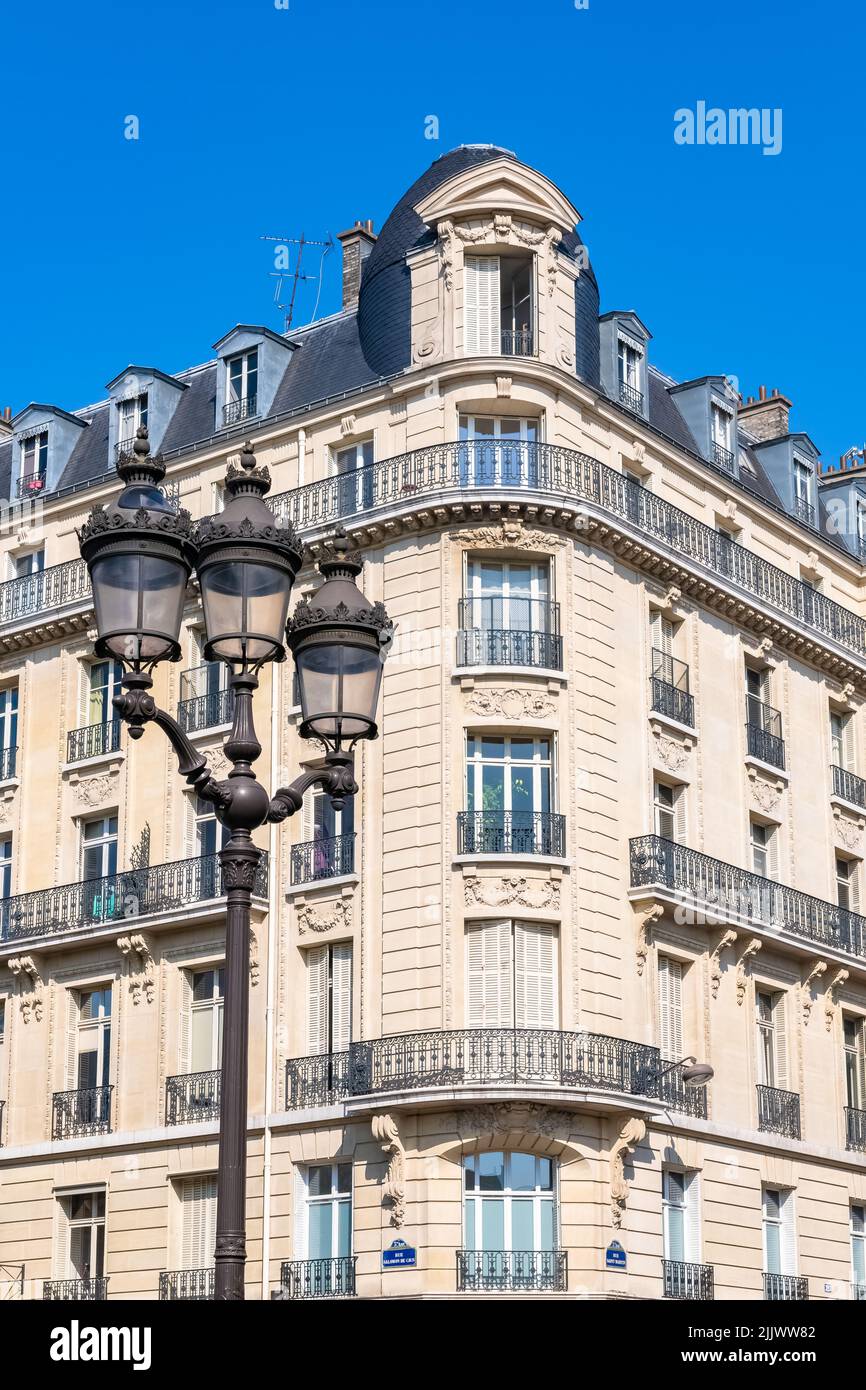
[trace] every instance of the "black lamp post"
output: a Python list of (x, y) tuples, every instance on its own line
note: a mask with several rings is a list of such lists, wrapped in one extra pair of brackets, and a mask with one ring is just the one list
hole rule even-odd
[[(356, 791), (353, 756), (355, 742), (377, 736), (376, 714), (383, 664), (394, 631), (382, 604), (371, 605), (354, 583), (362, 565), (339, 532), (319, 567), (326, 581), (309, 602), (299, 604), (286, 630), (290, 593), (303, 558), (303, 546), (291, 526), (278, 524), (263, 499), (271, 485), (267, 468), (257, 467), (251, 443), (244, 444), (239, 466), (229, 464), (225, 481), (230, 500), (220, 515), (202, 520), (194, 531), (189, 513), (172, 509), (157, 486), (165, 472), (161, 459), (150, 456), (146, 428), (139, 428), (132, 456), (120, 459), (116, 468), (125, 485), (117, 502), (94, 508), (79, 537), (91, 579), (98, 634), (95, 651), (123, 661), (122, 692), (113, 703), (135, 739), (151, 721), (163, 729), (175, 750), (181, 774), (232, 834), (219, 855), (227, 901), (225, 985), (214, 1298), (236, 1301), (244, 1298), (249, 939), (250, 908), (261, 852), (252, 842), (252, 831), (298, 812), (310, 787), (321, 786), (338, 810)], [(163, 659), (177, 660), (186, 586), (194, 564), (199, 578), (206, 628), (205, 656), (228, 664), (234, 696), (233, 726), (223, 748), (233, 767), (225, 781), (215, 781), (204, 758), (173, 718), (157, 706), (151, 693), (153, 668)], [(261, 753), (252, 718), (252, 698), (261, 666), (285, 659), (284, 637), (294, 654), (301, 692), (303, 738), (320, 738), (326, 750), (322, 762), (270, 797), (251, 767)]]

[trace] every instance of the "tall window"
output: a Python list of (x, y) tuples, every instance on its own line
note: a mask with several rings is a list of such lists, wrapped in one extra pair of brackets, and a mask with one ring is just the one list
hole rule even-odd
[(464, 350), (467, 355), (531, 355), (534, 350), (534, 258), (530, 255), (484, 256), (466, 256), (464, 260)]
[(539, 474), (535, 447), (539, 437), (539, 420), (527, 417), (501, 417), (468, 414), (459, 416), (459, 438), (465, 447), (458, 450), (460, 486), (500, 485), (512, 487), (534, 485)]
[(178, 1194), (181, 1204), (181, 1223), (182, 1243), (181, 1250), (182, 1268), (186, 1270), (209, 1268), (213, 1265), (216, 1233), (217, 1182), (214, 1176), (200, 1176), (184, 1180), (178, 1184)]
[(299, 1183), (305, 1186), (306, 1245), (305, 1256), (310, 1260), (333, 1259), (350, 1255), (352, 1243), (352, 1167), (350, 1163), (329, 1163), (309, 1166), (305, 1174), (298, 1169)]
[(224, 967), (219, 967), (193, 972), (191, 984), (191, 1072), (196, 1073), (215, 1071), (221, 1067), (223, 1025)]
[(866, 1110), (866, 1025), (863, 1018), (845, 1017), (843, 1023), (847, 1107), (857, 1110)]
[(89, 667), (87, 679), (87, 698), (86, 721), (90, 724), (104, 724), (114, 721), (118, 717), (112, 703), (114, 696), (120, 693), (123, 670), (121, 662), (105, 660), (94, 663)]
[(129, 443), (135, 439), (139, 427), (146, 427), (148, 423), (148, 394), (143, 394), (120, 401), (117, 406), (118, 415), (117, 420), (117, 439), (119, 444)]
[(465, 1248), (471, 1251), (499, 1252), (550, 1251), (556, 1248), (556, 1220), (553, 1161), (549, 1158), (521, 1152), (489, 1152), (465, 1156), (464, 1161), (464, 1204)]
[(467, 741), (467, 811), (511, 815), (513, 824), (531, 829), (533, 816), (538, 812), (550, 812), (552, 799), (552, 752), (550, 738), (469, 734)]
[(835, 871), (837, 902), (839, 907), (852, 912), (859, 912), (860, 906), (859, 881), (859, 866), (856, 861), (848, 860), (840, 856), (835, 857)]
[(105, 1232), (105, 1191), (89, 1191), (60, 1199), (64, 1218), (66, 1242), (64, 1277), (76, 1279), (94, 1279), (102, 1277), (104, 1272)]
[(226, 844), (229, 838), (229, 830), (217, 820), (213, 803), (196, 795), (193, 805), (193, 820), (194, 854), (198, 857), (212, 857)]
[(697, 1175), (666, 1168), (663, 1172), (663, 1223), (664, 1257), (670, 1261), (695, 1263), (699, 1258), (699, 1228), (698, 1183)]
[(471, 558), (467, 561), (466, 580), (469, 611), (464, 626), (490, 631), (549, 631), (550, 563), (527, 563)]
[(506, 921), (467, 926), (467, 970), (466, 1005), (467, 1027), (474, 1028), (516, 1027), (521, 1028), (556, 1028), (558, 1024), (558, 932), (553, 924)]
[(774, 880), (778, 879), (779, 870), (778, 847), (778, 828), (774, 826), (750, 819), (749, 829), (752, 864), (753, 871), (762, 877)]
[(794, 492), (795, 500), (798, 510), (811, 510), (811, 471), (809, 467), (795, 460), (794, 467)]
[(719, 445), (722, 449), (731, 452), (731, 432), (732, 418), (729, 412), (712, 402), (711, 407), (712, 437), (713, 443)]
[(786, 1090), (788, 1085), (787, 1070), (787, 1048), (785, 1014), (785, 992), (773, 993), (759, 989), (756, 993), (756, 1013), (758, 1080), (759, 1085)]
[(850, 1225), (852, 1282), (860, 1293), (861, 1297), (866, 1296), (866, 1208), (862, 1205), (852, 1205), (850, 1209)]
[(679, 1061), (683, 1056), (683, 1012), (682, 991), (684, 970), (682, 963), (664, 956), (658, 956), (659, 1019), (659, 1042), (662, 1058), (668, 1061)]
[(348, 1050), (351, 1039), (352, 1015), (352, 943), (339, 943), (314, 948), (306, 952), (308, 1049), (310, 1054), (332, 1054)]
[(228, 359), (227, 364), (227, 402), (229, 406), (245, 405), (246, 411), (237, 413), (236, 418), (242, 418), (246, 414), (254, 414), (256, 410), (257, 395), (258, 355), (257, 348)]
[(5, 900), (11, 896), (12, 884), (12, 871), (13, 867), (12, 856), (12, 838), (10, 834), (0, 838), (0, 900)]
[(796, 1274), (796, 1260), (793, 1192), (766, 1188), (763, 1192), (763, 1221), (764, 1267), (766, 1274), (791, 1275)]
[(747, 720), (749, 724), (762, 729), (766, 726), (766, 712), (765, 707), (770, 701), (770, 672), (766, 669), (758, 669), (746, 667)]
[(674, 787), (657, 779), (654, 783), (654, 799), (653, 803), (654, 831), (657, 836), (682, 843), (686, 840), (686, 787)]
[(340, 515), (349, 515), (372, 506), (374, 501), (374, 481), (372, 465), (374, 461), (374, 440), (366, 439), (336, 451), (336, 469), (338, 477), (338, 507)]
[(843, 714), (831, 709), (829, 719), (831, 750), (831, 762), (833, 766), (846, 770), (853, 770), (855, 766), (855, 750), (853, 717), (849, 714)]
[(0, 690), (0, 780), (16, 776), (18, 727), (18, 686), (10, 686)]
[(15, 578), (28, 578), (37, 576), (43, 573), (45, 568), (45, 553), (43, 549), (28, 552), (15, 558)]
[(21, 446), (21, 479), (23, 492), (30, 490), (36, 492), (41, 491), (44, 486), (48, 461), (48, 432), (44, 431), (23, 440)]
[(80, 1091), (109, 1086), (110, 1069), (112, 987), (108, 985), (96, 989), (80, 991), (77, 997), (78, 1006), (76, 1035), (74, 1041), (76, 1053), (75, 1072), (75, 1087)]
[(618, 341), (618, 378), (620, 386), (625, 386), (634, 390), (640, 390), (640, 366), (641, 354), (637, 348), (620, 337)]
[(82, 828), (82, 876), (84, 880), (98, 879), (115, 875), (117, 871), (117, 843), (118, 821), (116, 816), (103, 816), (84, 822)]

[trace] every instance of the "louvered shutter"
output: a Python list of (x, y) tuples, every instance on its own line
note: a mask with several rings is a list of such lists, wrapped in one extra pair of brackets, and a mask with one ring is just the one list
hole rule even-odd
[(781, 1273), (795, 1276), (797, 1269), (796, 1232), (794, 1194), (791, 1190), (780, 1194), (781, 1232)]
[(777, 828), (768, 826), (766, 839), (767, 851), (768, 877), (775, 881), (779, 880), (779, 833)]
[(779, 993), (775, 998), (773, 1010), (775, 1061), (776, 1079), (775, 1083), (778, 1089), (788, 1090), (787, 1028), (786, 1023), (786, 997), (784, 993)]
[(685, 1228), (685, 1258), (689, 1263), (700, 1263), (700, 1180), (697, 1171), (686, 1175), (685, 1188), (686, 1217)]
[(56, 1199), (53, 1228), (52, 1277), (60, 1279), (73, 1277), (74, 1272), (71, 1267), (71, 1252), (70, 1229), (66, 1199)]
[(653, 648), (660, 651), (670, 657), (673, 651), (674, 625), (657, 610), (651, 610), (650, 621), (651, 640)]
[(855, 743), (855, 719), (853, 715), (849, 715), (844, 719), (843, 728), (843, 745), (844, 767), (848, 770), (854, 770), (856, 766)]
[(682, 786), (674, 790), (675, 834), (677, 843), (683, 844), (687, 843), (687, 822), (686, 817), (687, 801), (686, 788)]
[(499, 257), (482, 257), (466, 256), (464, 263), (464, 342), (466, 355), (498, 355), (500, 350), (499, 324), (500, 318), (499, 293)]
[(683, 1055), (682, 1026), (682, 963), (660, 955), (658, 962), (660, 1039), (661, 1055), (667, 1060), (679, 1060)]
[(182, 1264), (183, 1269), (197, 1269), (210, 1267), (214, 1262), (217, 1189), (216, 1179), (212, 1177), (198, 1177), (184, 1181), (181, 1188), (183, 1241)]
[(515, 1026), (523, 1028), (555, 1028), (557, 1024), (557, 931), (553, 925), (517, 922), (514, 928), (515, 1014)]
[(851, 910), (856, 913), (860, 912), (861, 893), (860, 892), (860, 880), (862, 869), (860, 861), (851, 861), (849, 867), (849, 893)]
[(292, 1258), (297, 1261), (307, 1257), (308, 1243), (307, 1202), (307, 1174), (304, 1168), (296, 1165), (293, 1172), (292, 1189), (293, 1215), (293, 1239)]
[(352, 946), (348, 943), (333, 945), (331, 966), (332, 980), (331, 1000), (332, 1016), (332, 1051), (336, 1053), (348, 1050), (351, 1037), (352, 1013), (351, 999), (352, 995)]
[(69, 989), (67, 993), (66, 1059), (65, 1066), (65, 1083), (66, 1089), (76, 1089), (78, 1084), (77, 1069), (77, 1051), (79, 1012), (79, 999), (75, 990)]
[(672, 1261), (681, 1262), (685, 1260), (685, 1182), (684, 1175), (680, 1172), (665, 1170), (664, 1175), (664, 1193), (666, 1205), (666, 1258)]
[(322, 1054), (328, 1052), (328, 946), (323, 946), (307, 951), (307, 1042), (309, 1054)]
[(182, 968), (179, 972), (180, 1005), (179, 1020), (179, 1071), (183, 1076), (190, 1073), (192, 1062), (191, 1029), (192, 1001), (192, 972)]
[(484, 923), (469, 930), (467, 944), (467, 999), (468, 1027), (484, 1027), (511, 1026), (513, 1021), (512, 994), (512, 942), (510, 921)]

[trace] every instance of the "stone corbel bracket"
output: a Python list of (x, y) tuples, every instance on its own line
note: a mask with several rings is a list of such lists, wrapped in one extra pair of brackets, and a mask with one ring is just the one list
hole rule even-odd
[(616, 1230), (621, 1228), (630, 1191), (629, 1183), (625, 1175), (625, 1168), (635, 1150), (646, 1136), (646, 1123), (641, 1117), (630, 1117), (625, 1123), (611, 1150), (610, 1163), (610, 1192), (612, 1225)]
[(41, 1022), (43, 1013), (43, 980), (41, 974), (41, 964), (36, 956), (23, 956), (7, 960), (9, 969), (15, 979), (18, 989), (21, 1013), (24, 1023), (29, 1023), (32, 1017), (36, 1022)]
[(397, 1228), (403, 1227), (405, 1216), (405, 1149), (399, 1134), (397, 1123), (390, 1114), (382, 1114), (372, 1117), (371, 1125), (374, 1138), (389, 1157), (384, 1184), (383, 1203), (390, 1206), (390, 1224)]
[(812, 965), (803, 981), (801, 988), (802, 1010), (804, 1027), (808, 1026), (814, 1001), (811, 985), (826, 972), (828, 967), (827, 962), (817, 959)]
[(839, 991), (849, 977), (849, 970), (841, 969), (836, 972), (825, 993), (825, 1022), (827, 1031), (831, 1031), (839, 999)]
[(709, 958), (711, 994), (714, 999), (718, 997), (719, 989), (722, 975), (721, 966), (721, 955), (726, 948), (735, 944), (737, 940), (737, 933), (731, 929), (727, 929), (723, 933), (713, 950)]
[(657, 903), (638, 903), (635, 908), (637, 921), (636, 960), (637, 976), (643, 976), (647, 956), (652, 942), (653, 927), (664, 915), (664, 905)]
[(129, 977), (129, 989), (135, 1007), (144, 1000), (149, 1004), (153, 1002), (155, 991), (155, 965), (150, 938), (141, 933), (117, 938), (117, 946), (126, 961)]
[(762, 949), (762, 942), (756, 938), (752, 938), (746, 946), (738, 961), (736, 977), (737, 999), (738, 1006), (742, 1006), (746, 993), (748, 976), (747, 972), (749, 961)]

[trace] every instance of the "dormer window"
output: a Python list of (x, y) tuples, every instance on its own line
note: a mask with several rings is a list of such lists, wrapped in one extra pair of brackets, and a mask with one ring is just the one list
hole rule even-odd
[(257, 415), (258, 377), (258, 349), (253, 349), (226, 360), (227, 379), (226, 390), (226, 403), (224, 409), (224, 424), (232, 424)]
[(638, 347), (621, 336), (618, 340), (618, 371), (619, 397), (622, 404), (636, 412), (643, 412), (643, 395), (640, 389), (640, 364), (642, 355)]
[(535, 351), (534, 257), (530, 255), (500, 256), (466, 256), (464, 263), (464, 348), (466, 355), (482, 355), (533, 356)]
[(714, 463), (729, 473), (733, 472), (734, 457), (732, 439), (732, 426), (733, 422), (731, 414), (715, 403), (711, 403), (711, 438)]
[(131, 452), (138, 428), (148, 425), (148, 399), (147, 392), (139, 395), (122, 400), (117, 403), (117, 441), (115, 450), (118, 455)]
[(21, 440), (21, 466), (18, 487), (19, 497), (25, 497), (40, 493), (45, 490), (48, 461), (48, 431), (44, 430)]
[(799, 460), (794, 459), (794, 515), (811, 526), (814, 518), (814, 509), (811, 499), (811, 484), (812, 472), (810, 468)]

